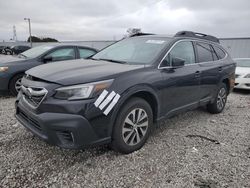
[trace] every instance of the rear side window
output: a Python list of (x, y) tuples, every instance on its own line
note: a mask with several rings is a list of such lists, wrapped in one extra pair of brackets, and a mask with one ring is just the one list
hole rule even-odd
[(89, 49), (83, 48), (79, 48), (79, 52), (80, 58), (87, 58), (91, 56), (97, 52), (94, 51)]
[(219, 60), (219, 58), (214, 49), (210, 44), (210, 48), (212, 49), (213, 60), (215, 61)]
[(226, 55), (226, 54), (223, 50), (216, 46), (213, 46), (214, 49), (219, 59), (223, 59)]
[(210, 45), (205, 43), (201, 43), (197, 42), (196, 44), (198, 56), (198, 60), (199, 64), (201, 62), (206, 62), (213, 61), (213, 51), (210, 47)]

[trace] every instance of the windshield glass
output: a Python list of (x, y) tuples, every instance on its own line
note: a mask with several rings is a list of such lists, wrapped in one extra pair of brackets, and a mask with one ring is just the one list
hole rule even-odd
[(20, 54), (23, 56), (27, 58), (35, 58), (41, 55), (45, 52), (53, 48), (53, 46), (47, 46), (43, 45), (41, 46), (35, 47), (28, 50)]
[(98, 53), (91, 58), (95, 59), (99, 59), (112, 60), (112, 62), (124, 62), (130, 64), (151, 64), (152, 62), (160, 53), (168, 43), (170, 40), (170, 38), (160, 38), (138, 37), (132, 38), (134, 37), (126, 39), (125, 39), (118, 42), (106, 48)]
[(250, 67), (250, 59), (237, 59), (235, 60), (237, 64), (237, 67)]

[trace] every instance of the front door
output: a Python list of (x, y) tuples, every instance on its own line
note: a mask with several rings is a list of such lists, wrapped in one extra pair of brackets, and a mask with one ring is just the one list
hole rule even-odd
[[(163, 67), (161, 67), (165, 82), (164, 87), (164, 94), (163, 98), (164, 104), (164, 110), (166, 115), (171, 115), (179, 112), (188, 108), (192, 108), (198, 105), (200, 98), (200, 73), (199, 66), (196, 62), (193, 44), (191, 41), (181, 41), (176, 43), (165, 58), (162, 63)], [(173, 68), (172, 65), (172, 58), (176, 58), (180, 59), (185, 60), (185, 65), (181, 67)]]

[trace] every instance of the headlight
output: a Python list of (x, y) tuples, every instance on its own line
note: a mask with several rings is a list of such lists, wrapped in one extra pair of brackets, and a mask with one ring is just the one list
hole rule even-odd
[(54, 97), (58, 99), (70, 100), (85, 99), (89, 98), (99, 91), (105, 89), (111, 85), (113, 81), (114, 80), (104, 80), (106, 81), (95, 82), (87, 84), (83, 84), (71, 86), (64, 87), (56, 89), (56, 93)]
[(246, 74), (248, 75), (244, 76), (244, 78), (250, 78), (250, 74)]
[(0, 67), (0, 72), (6, 72), (8, 69), (8, 67)]

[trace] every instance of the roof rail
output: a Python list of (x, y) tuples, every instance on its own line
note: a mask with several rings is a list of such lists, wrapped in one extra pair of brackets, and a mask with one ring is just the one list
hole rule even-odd
[(220, 43), (218, 38), (217, 38), (213, 36), (201, 33), (189, 31), (179, 31), (181, 32), (177, 32), (175, 35), (175, 37), (191, 37), (207, 40), (212, 41), (218, 43)]

